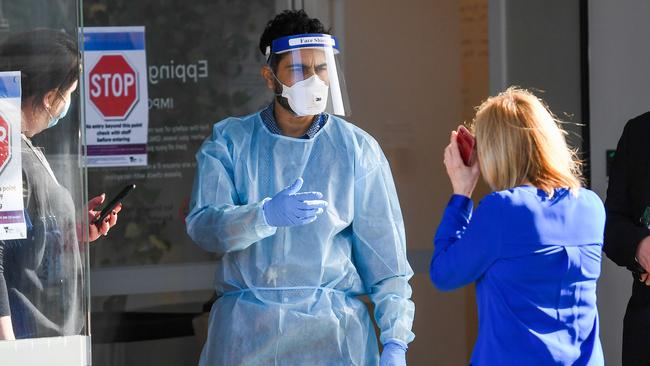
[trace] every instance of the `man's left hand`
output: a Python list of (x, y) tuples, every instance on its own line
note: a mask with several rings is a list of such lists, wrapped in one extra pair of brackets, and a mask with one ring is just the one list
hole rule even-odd
[(407, 347), (403, 342), (396, 340), (388, 340), (384, 345), (383, 351), (380, 358), (380, 366), (406, 366), (406, 360), (405, 355)]

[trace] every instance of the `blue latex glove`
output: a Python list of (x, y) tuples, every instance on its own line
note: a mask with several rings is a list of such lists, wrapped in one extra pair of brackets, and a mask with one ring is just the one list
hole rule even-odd
[(407, 344), (399, 340), (393, 339), (389, 339), (384, 345), (383, 351), (381, 355), (380, 362), (380, 366), (406, 366), (406, 360), (405, 355), (407, 348)]
[(298, 193), (303, 184), (303, 178), (298, 178), (294, 183), (278, 193), (270, 200), (265, 203), (263, 207), (264, 215), (268, 224), (275, 227), (304, 225), (315, 221), (318, 215), (322, 214), (329, 203), (320, 199), (324, 196), (319, 192), (308, 192)]

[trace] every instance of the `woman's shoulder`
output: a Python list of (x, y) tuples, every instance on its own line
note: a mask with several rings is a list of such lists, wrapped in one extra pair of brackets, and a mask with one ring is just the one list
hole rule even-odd
[(478, 207), (484, 210), (493, 210), (497, 211), (506, 207), (512, 205), (512, 200), (511, 195), (509, 195), (507, 191), (496, 191), (488, 194), (483, 197), (480, 201)]
[(598, 201), (602, 203), (602, 201), (598, 195), (593, 191), (589, 189), (582, 187), (577, 190), (575, 196), (579, 197), (583, 196), (585, 199)]
[(530, 193), (534, 193), (537, 189), (535, 187), (527, 186), (520, 186), (504, 190), (491, 192), (482, 199), (481, 203), (485, 203), (489, 204), (504, 207), (502, 206), (518, 205), (524, 202), (529, 200), (531, 196)]
[(594, 210), (602, 211), (603, 215), (605, 211), (603, 200), (593, 191), (586, 188), (580, 188), (574, 196), (579, 200), (580, 200), (591, 209)]
[(488, 194), (481, 200), (477, 208), (485, 212), (490, 212), (501, 218), (509, 220), (512, 216), (516, 216), (524, 212), (536, 210), (539, 205), (539, 199), (536, 195), (537, 190), (535, 187), (523, 186), (499, 191), (495, 191)]
[(484, 199), (489, 206), (489, 213), (493, 213), (494, 220), (501, 222), (508, 231), (507, 241), (517, 243), (541, 243), (545, 244), (562, 242), (568, 245), (603, 242), (601, 236), (603, 231), (605, 214), (602, 202), (594, 192), (583, 188), (573, 191), (566, 189), (557, 189), (552, 197), (548, 197), (543, 191), (531, 186), (525, 186), (492, 193)]
[(604, 204), (600, 197), (594, 192), (586, 188), (580, 188), (574, 191), (563, 188), (555, 190), (554, 194), (551, 198), (543, 191), (532, 186), (520, 186), (515, 188), (489, 193), (480, 203), (501, 210), (502, 213), (509, 208), (517, 208), (526, 207), (530, 209), (537, 210), (557, 209), (561, 210), (568, 205), (573, 206), (586, 211), (592, 211), (596, 213), (604, 212)]

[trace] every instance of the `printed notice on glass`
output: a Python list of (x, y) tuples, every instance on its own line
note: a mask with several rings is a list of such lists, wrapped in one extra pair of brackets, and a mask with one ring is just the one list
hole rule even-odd
[(147, 68), (145, 45), (145, 27), (84, 27), (83, 31), (84, 35), (84, 61), (86, 145), (88, 167), (147, 166), (148, 112)]
[(0, 240), (26, 239), (26, 228), (24, 212), (21, 152), (21, 82), (20, 72), (0, 72)]

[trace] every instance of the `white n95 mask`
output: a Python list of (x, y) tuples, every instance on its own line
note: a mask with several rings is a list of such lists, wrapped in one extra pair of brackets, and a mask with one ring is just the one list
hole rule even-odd
[(282, 87), (282, 92), (281, 96), (285, 97), (294, 113), (298, 116), (302, 116), (317, 115), (323, 113), (327, 105), (329, 86), (316, 75), (312, 76), (304, 80), (297, 82), (291, 87), (285, 85), (281, 83)]

